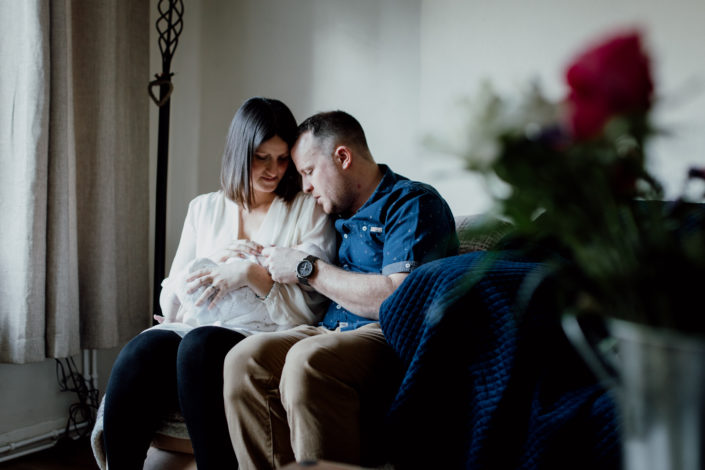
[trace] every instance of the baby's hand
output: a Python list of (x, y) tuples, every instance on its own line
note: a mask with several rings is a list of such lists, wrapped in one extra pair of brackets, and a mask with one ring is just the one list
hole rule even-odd
[(256, 256), (260, 255), (263, 248), (263, 246), (251, 240), (241, 239), (243, 240), (236, 240), (224, 249), (220, 250), (210, 257), (212, 259), (218, 263), (224, 262), (231, 258), (240, 258), (245, 259), (251, 256)]

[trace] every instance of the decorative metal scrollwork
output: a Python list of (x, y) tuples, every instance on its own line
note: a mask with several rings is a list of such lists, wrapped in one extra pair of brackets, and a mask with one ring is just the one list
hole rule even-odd
[[(155, 79), (150, 82), (148, 86), (148, 92), (153, 101), (160, 107), (164, 105), (169, 99), (173, 90), (173, 85), (170, 78), (174, 75), (170, 71), (171, 63), (174, 53), (178, 44), (178, 40), (183, 28), (183, 18), (184, 8), (182, 0), (160, 0), (157, 6), (159, 16), (155, 24), (157, 30), (159, 34), (158, 43), (162, 58), (162, 74), (155, 74)], [(152, 89), (156, 86), (160, 86), (160, 96), (158, 99)]]

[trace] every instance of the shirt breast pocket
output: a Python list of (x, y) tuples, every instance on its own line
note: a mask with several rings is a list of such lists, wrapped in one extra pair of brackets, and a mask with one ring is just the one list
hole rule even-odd
[(351, 235), (357, 243), (353, 243), (351, 246), (356, 266), (363, 267), (364, 272), (380, 272), (383, 259), (384, 235), (382, 227), (378, 225), (370, 225), (363, 223), (351, 228)]
[(357, 227), (358, 236), (368, 245), (381, 247), (384, 243), (384, 231), (382, 226), (376, 225), (361, 224), (361, 225)]

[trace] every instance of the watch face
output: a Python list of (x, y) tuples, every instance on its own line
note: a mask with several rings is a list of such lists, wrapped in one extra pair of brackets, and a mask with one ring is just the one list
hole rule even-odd
[(313, 263), (308, 260), (303, 260), (298, 263), (297, 268), (297, 275), (300, 277), (307, 278), (312, 274), (313, 270)]

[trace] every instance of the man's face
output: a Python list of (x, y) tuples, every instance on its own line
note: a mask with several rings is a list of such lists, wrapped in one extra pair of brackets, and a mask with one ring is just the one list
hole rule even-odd
[(343, 175), (341, 167), (332, 154), (327, 153), (324, 146), (312, 136), (311, 132), (306, 132), (300, 136), (291, 151), (293, 161), (302, 178), (303, 191), (311, 194), (326, 214), (336, 214), (344, 212), (351, 206), (351, 198), (347, 186), (347, 182)]

